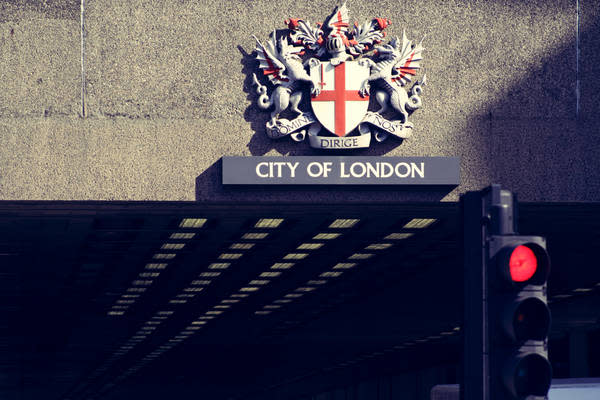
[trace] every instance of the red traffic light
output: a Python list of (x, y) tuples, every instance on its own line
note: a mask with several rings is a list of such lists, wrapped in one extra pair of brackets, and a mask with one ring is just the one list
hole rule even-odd
[(529, 285), (542, 285), (546, 282), (550, 269), (549, 255), (545, 248), (530, 237), (522, 236), (506, 237), (504, 243), (499, 243), (502, 250), (498, 252), (496, 261), (498, 277), (501, 283), (509, 287), (515, 288), (522, 287)]
[(536, 272), (538, 264), (537, 258), (534, 252), (528, 247), (524, 245), (518, 245), (512, 252), (509, 259), (510, 277), (515, 282), (524, 282), (530, 279)]

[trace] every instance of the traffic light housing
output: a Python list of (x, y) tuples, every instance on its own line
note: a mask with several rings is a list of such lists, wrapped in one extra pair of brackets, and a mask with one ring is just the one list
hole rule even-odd
[(464, 342), (463, 381), (460, 397), (464, 400), (528, 400), (545, 399), (551, 383), (552, 373), (548, 357), (547, 347), (551, 318), (546, 295), (550, 264), (545, 238), (538, 236), (524, 236), (517, 233), (517, 199), (510, 191), (502, 189), (496, 184), (480, 192), (468, 192), (461, 199), (465, 272), (463, 338)]
[(549, 389), (552, 376), (551, 366), (548, 360), (547, 343), (551, 317), (546, 298), (547, 282), (550, 269), (549, 259), (544, 238), (536, 236), (509, 235), (492, 235), (488, 237), (486, 264), (488, 271), (487, 278), (488, 306), (487, 319), (489, 330), (489, 362), (491, 399), (544, 399)]

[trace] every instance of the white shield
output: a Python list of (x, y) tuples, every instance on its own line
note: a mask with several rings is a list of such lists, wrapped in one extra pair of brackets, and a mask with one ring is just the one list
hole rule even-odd
[(323, 62), (316, 66), (312, 66), (310, 70), (310, 77), (317, 80), (322, 92), (317, 96), (311, 96), (311, 103), (314, 114), (322, 125), (328, 130), (338, 136), (344, 136), (355, 128), (361, 122), (367, 111), (369, 102), (369, 96), (361, 97), (358, 93), (363, 81), (368, 78), (370, 70), (367, 65), (359, 65), (357, 61), (349, 61), (334, 66), (329, 62)]

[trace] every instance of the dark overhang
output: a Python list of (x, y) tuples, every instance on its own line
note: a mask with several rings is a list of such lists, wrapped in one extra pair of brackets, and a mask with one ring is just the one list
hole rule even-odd
[[(125, 398), (133, 390), (149, 399), (163, 397), (167, 391), (223, 398), (259, 397), (328, 374), (339, 379), (359, 364), (407, 371), (417, 363), (456, 362), (459, 351), (462, 291), (459, 207), (454, 203), (361, 204), (217, 204), (141, 202), (0, 202), (0, 307), (4, 316), (0, 330), (0, 393), (4, 398), (51, 399)], [(596, 204), (530, 204), (520, 205), (520, 233), (547, 235), (552, 264), (549, 296), (554, 317), (552, 337), (560, 337), (567, 329), (597, 327), (600, 307), (600, 269), (594, 267), (594, 245), (600, 238), (600, 206)], [(286, 397), (300, 397), (300, 391)]]

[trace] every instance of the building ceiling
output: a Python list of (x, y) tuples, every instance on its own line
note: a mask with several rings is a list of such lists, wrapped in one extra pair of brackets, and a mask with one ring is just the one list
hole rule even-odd
[[(462, 282), (460, 217), (458, 203), (360, 205), (217, 204), (134, 202), (0, 202), (0, 377), (0, 397), (8, 399), (123, 399), (141, 391), (148, 400), (174, 393), (229, 399), (258, 397), (312, 377), (339, 373), (364, 363), (387, 365), (391, 359), (396, 370), (409, 369), (416, 354), (427, 354), (431, 361), (457, 358), (460, 341)], [(532, 204), (520, 205), (520, 233), (546, 235), (553, 265), (548, 291), (554, 320), (552, 334), (556, 338), (570, 329), (597, 328), (600, 311), (600, 269), (594, 267), (594, 247), (600, 238), (600, 204)]]

